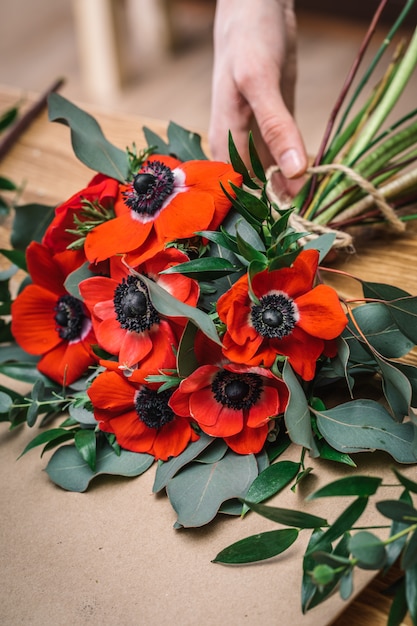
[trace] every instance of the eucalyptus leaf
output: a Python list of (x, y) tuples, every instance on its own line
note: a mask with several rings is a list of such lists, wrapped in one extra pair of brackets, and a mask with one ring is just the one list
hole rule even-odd
[(417, 345), (417, 296), (396, 300), (398, 301), (387, 303), (386, 305), (391, 315), (401, 332), (413, 342), (413, 345)]
[(175, 298), (164, 289), (148, 278), (140, 275), (141, 280), (147, 285), (151, 298), (153, 304), (159, 313), (171, 317), (185, 317), (191, 320), (195, 325), (199, 327), (202, 332), (216, 343), (222, 345), (219, 338), (214, 324), (209, 316), (198, 308), (187, 305), (181, 302)]
[(112, 145), (105, 137), (100, 126), (93, 117), (57, 93), (51, 93), (48, 98), (48, 104), (49, 120), (59, 122), (69, 126), (71, 131), (71, 139), (74, 152), (80, 161), (95, 171), (116, 179), (121, 182), (125, 182), (129, 174), (129, 166), (126, 152)]
[[(300, 468), (300, 464), (289, 460), (285, 460), (273, 464), (268, 467), (255, 478), (246, 495), (246, 500), (252, 503), (258, 503), (263, 501), (282, 490), (286, 486), (295, 478)], [(243, 506), (242, 514), (246, 513), (249, 509), (248, 503)]]
[(326, 411), (315, 412), (317, 420), (317, 426), (321, 434), (332, 447), (346, 454), (371, 450), (382, 450), (389, 453), (396, 460), (403, 463), (413, 463), (417, 460), (413, 449), (414, 427), (410, 422), (400, 424), (394, 421), (392, 417), (384, 407), (375, 401), (365, 399), (348, 402)]
[(352, 595), (354, 590), (353, 581), (353, 572), (351, 568), (345, 573), (343, 574), (339, 582), (339, 593), (341, 598), (346, 602)]
[(13, 403), (13, 399), (12, 398), (9, 394), (2, 391), (0, 391), (0, 413), (7, 413), (11, 407)]
[(93, 411), (89, 410), (84, 406), (77, 406), (71, 403), (68, 409), (69, 415), (77, 422), (85, 426), (97, 426), (97, 421), (95, 418)]
[(319, 453), (314, 440), (311, 422), (310, 410), (303, 390), (296, 376), (287, 360), (283, 369), (283, 379), (289, 390), (289, 399), (284, 416), (286, 426), (290, 439), (295, 443), (309, 449), (313, 456), (318, 456)]
[(319, 254), (319, 264), (325, 258), (332, 248), (336, 235), (335, 233), (326, 233), (319, 236), (309, 240), (303, 245), (303, 249), (314, 249), (318, 250)]
[(167, 130), (169, 154), (173, 154), (182, 161), (195, 160), (207, 160), (207, 157), (201, 147), (201, 136), (196, 133), (186, 129), (171, 121), (169, 122)]
[(83, 300), (80, 292), (79, 287), (80, 282), (91, 277), (96, 275), (90, 270), (90, 264), (87, 262), (72, 272), (67, 276), (65, 281), (64, 286), (67, 292), (72, 295), (79, 300)]
[(177, 523), (184, 527), (198, 527), (206, 524), (214, 518), (223, 502), (233, 498), (244, 498), (250, 485), (258, 474), (257, 464), (254, 455), (239, 455), (228, 449), (226, 454), (217, 462), (210, 464), (192, 463), (187, 465), (169, 481), (166, 488), (169, 499), (178, 516)]
[(255, 562), (271, 558), (287, 550), (296, 540), (299, 532), (295, 529), (283, 529), (279, 530), (269, 531), (248, 537), (232, 544), (218, 553), (212, 562), (227, 564), (238, 564)]
[[(414, 346), (413, 341), (408, 337), (407, 333), (401, 332), (394, 320), (390, 310), (387, 305), (380, 303), (373, 302), (364, 304), (353, 309), (352, 314), (357, 324), (371, 345), (382, 355), (388, 358), (398, 358), (408, 353)], [(410, 321), (409, 319), (409, 323), (416, 323)]]
[(109, 445), (105, 444), (97, 450), (96, 471), (91, 470), (87, 463), (82, 459), (74, 445), (66, 445), (57, 449), (47, 464), (46, 471), (50, 479), (59, 486), (68, 491), (81, 492), (86, 491), (91, 481), (99, 475), (113, 475), (129, 477), (135, 477), (145, 472), (154, 463), (154, 458), (150, 455), (130, 452), (122, 449), (120, 455), (116, 455)]
[(199, 439), (189, 444), (181, 454), (172, 458), (165, 462), (159, 462), (157, 466), (153, 488), (153, 492), (157, 493), (165, 488), (171, 478), (185, 466), (193, 460), (199, 455), (211, 444), (215, 441), (215, 439), (201, 432)]
[(352, 556), (358, 560), (357, 566), (363, 569), (381, 569), (385, 563), (386, 557), (385, 547), (382, 541), (374, 534), (368, 531), (361, 531), (354, 534), (350, 539), (349, 546)]
[(395, 595), (390, 608), (388, 619), (387, 626), (402, 626), (404, 618), (405, 618), (408, 612), (407, 601), (405, 591), (405, 577), (399, 583), (396, 589)]
[(198, 463), (212, 464), (217, 462), (221, 460), (227, 451), (228, 447), (225, 441), (222, 439), (215, 438), (211, 445), (206, 448), (193, 460)]
[(396, 367), (396, 363), (387, 360), (375, 355), (376, 360), (380, 369), (382, 376), (382, 384), (385, 396), (388, 402), (393, 414), (397, 420), (401, 422), (408, 415), (412, 397), (412, 388), (410, 382), (402, 371)]

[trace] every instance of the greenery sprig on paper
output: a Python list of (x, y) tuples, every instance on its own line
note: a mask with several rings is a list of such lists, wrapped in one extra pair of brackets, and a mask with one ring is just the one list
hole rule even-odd
[[(165, 491), (177, 517), (175, 528), (207, 525), (218, 513), (240, 516), (253, 510), (288, 527), (241, 541), (217, 555), (218, 562), (248, 562), (277, 555), (292, 546), (302, 529), (314, 530), (304, 560), (302, 606), (305, 611), (322, 601), (339, 585), (343, 598), (351, 594), (354, 567), (386, 568), (401, 554), (406, 581), (392, 611), (409, 608), (415, 623), (416, 521), (412, 498), (416, 485), (396, 470), (396, 477), (405, 490), (395, 503), (383, 501), (376, 506), (393, 523), (387, 539), (355, 527), (371, 496), (383, 487), (380, 478), (357, 475), (355, 454), (379, 450), (401, 464), (417, 463), (416, 432), (417, 368), (406, 358), (417, 344), (417, 298), (398, 287), (344, 275), (358, 284), (363, 294), (352, 300), (342, 296), (325, 281), (337, 270), (325, 262), (337, 239), (336, 216), (345, 216), (337, 228), (347, 224), (345, 211), (370, 196), (377, 205), (354, 219), (364, 224), (387, 219), (377, 199), (392, 200), (382, 184), (388, 174), (404, 182), (403, 171), (415, 162), (417, 140), (413, 127), (401, 135), (402, 121), (385, 131), (380, 126), (417, 61), (414, 36), (401, 61), (352, 122), (341, 124), (333, 140), (318, 155), (312, 177), (290, 208), (278, 204), (250, 136), (251, 168), (246, 168), (230, 136), (230, 163), (211, 162), (202, 151), (200, 137), (170, 122), (165, 140), (144, 128), (147, 147), (139, 151), (134, 144), (123, 151), (108, 141), (94, 118), (54, 92), (49, 99), (49, 119), (69, 125), (74, 154), (95, 173), (89, 184), (57, 207), (16, 206), (10, 249), (1, 251), (13, 267), (1, 276), (2, 322), (0, 369), (4, 382), (0, 387), (0, 418), (12, 427), (39, 425), (39, 431), (21, 454), (40, 447), (49, 457), (46, 470), (51, 480), (65, 489), (83, 492), (99, 474), (138, 476), (154, 466), (154, 492)], [(305, 479), (312, 471), (306, 456), (320, 460), (349, 468), (350, 477), (325, 487), (311, 497), (339, 496), (356, 498), (334, 522), (304, 512), (267, 506), (263, 502)], [(395, 223), (414, 217), (416, 197), (414, 183), (407, 188), (406, 202), (390, 204)], [(334, 169), (319, 182), (317, 167), (329, 165)], [(323, 234), (312, 233), (314, 222), (333, 227)], [(27, 392), (15, 391), (14, 380), (27, 384)], [(297, 462), (286, 457), (287, 450), (297, 450)], [(372, 172), (360, 163), (379, 163)], [(412, 5), (409, 1), (394, 31)]]

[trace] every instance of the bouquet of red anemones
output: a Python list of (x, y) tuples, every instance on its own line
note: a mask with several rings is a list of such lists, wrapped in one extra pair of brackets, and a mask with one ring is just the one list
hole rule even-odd
[[(281, 208), (270, 192), (270, 185), (250, 136), (251, 172), (244, 165), (230, 136), (230, 164), (210, 161), (202, 151), (199, 136), (170, 123), (165, 141), (145, 127), (148, 148), (138, 152), (135, 146), (123, 151), (108, 142), (94, 118), (55, 93), (49, 98), (49, 119), (69, 125), (75, 154), (96, 173), (88, 185), (55, 209), (17, 207), (11, 249), (2, 253), (27, 275), (12, 298), (16, 280), (9, 271), (3, 282), (14, 280), (11, 289), (4, 289), (0, 373), (30, 384), (29, 393), (19, 393), (9, 386), (0, 387), (0, 415), (12, 427), (39, 422), (41, 430), (23, 452), (39, 446), (51, 453), (46, 470), (52, 481), (67, 490), (84, 491), (99, 474), (138, 476), (156, 463), (154, 492), (165, 490), (177, 515), (176, 527), (201, 527), (221, 512), (240, 516), (250, 508), (292, 528), (267, 537), (259, 534), (227, 549), (215, 559), (222, 562), (248, 562), (280, 554), (296, 540), (300, 529), (315, 529), (305, 558), (304, 611), (326, 598), (342, 580), (345, 596), (355, 565), (378, 569), (389, 561), (383, 540), (364, 536), (349, 544), (349, 533), (381, 481), (377, 478), (350, 475), (348, 486), (342, 479), (316, 495), (358, 495), (358, 500), (333, 524), (307, 513), (269, 507), (260, 503), (309, 474), (304, 455), (354, 467), (353, 453), (370, 450), (382, 450), (399, 463), (417, 463), (416, 432), (417, 367), (403, 359), (417, 344), (414, 320), (417, 313), (416, 297), (394, 286), (357, 279), (363, 295), (349, 301), (325, 281), (335, 271), (324, 263), (338, 233), (331, 231), (311, 237), (294, 220), (300, 198), (314, 198), (315, 179), (309, 181), (291, 208)], [(402, 523), (417, 513), (408, 500), (399, 520), (397, 502), (381, 506), (386, 517)], [(300, 448), (299, 462), (280, 459), (291, 444)], [(396, 473), (408, 494), (417, 492), (416, 484)], [(411, 522), (400, 536), (416, 537), (417, 528)], [(35, 238), (27, 223), (39, 222)], [(415, 559), (408, 556), (407, 567), (415, 572)], [(350, 186), (345, 193), (358, 201)], [(397, 540), (394, 530), (386, 544)], [(364, 220), (376, 219), (375, 209)], [(352, 178), (351, 163), (346, 174)]]

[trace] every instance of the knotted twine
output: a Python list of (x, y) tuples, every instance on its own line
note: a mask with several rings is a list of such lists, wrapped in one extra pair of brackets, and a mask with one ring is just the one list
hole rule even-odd
[[(319, 174), (326, 174), (335, 171), (339, 171), (343, 173), (347, 176), (371, 197), (393, 230), (397, 232), (403, 232), (405, 229), (405, 225), (399, 218), (392, 207), (388, 203), (380, 191), (368, 180), (353, 169), (345, 165), (338, 163), (333, 163), (313, 166), (308, 167), (306, 171), (310, 175)], [(332, 248), (350, 252), (354, 252), (353, 238), (349, 233), (323, 224), (320, 224), (305, 218), (294, 211), (290, 214), (289, 225), (297, 232), (303, 232), (307, 231), (307, 234), (299, 241), (302, 246), (308, 241), (314, 239), (323, 234), (327, 233), (331, 233), (335, 235), (335, 239)], [(267, 182), (266, 185), (266, 192), (270, 201), (282, 208), (286, 209), (291, 207), (291, 200), (280, 197), (274, 190), (272, 184), (272, 174), (280, 172), (279, 166), (275, 165), (269, 168), (266, 173)]]

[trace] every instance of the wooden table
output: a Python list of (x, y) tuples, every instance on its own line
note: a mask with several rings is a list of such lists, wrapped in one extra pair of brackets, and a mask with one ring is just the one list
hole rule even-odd
[[(150, 625), (169, 622), (184, 626), (198, 624), (211, 625), (220, 621), (233, 625), (332, 626), (385, 626), (390, 602), (381, 592), (388, 583), (364, 571), (355, 579), (358, 595), (349, 606), (335, 598), (303, 617), (299, 609), (300, 555), (296, 550), (278, 563), (269, 561), (260, 566), (233, 568), (212, 565), (210, 561), (220, 549), (238, 539), (276, 526), (261, 518), (249, 514), (244, 521), (220, 519), (208, 527), (189, 532), (179, 532), (172, 529), (175, 516), (166, 498), (152, 496), (152, 471), (135, 480), (109, 479), (97, 482), (87, 494), (67, 493), (52, 485), (41, 471), (45, 464), (35, 450), (15, 463), (17, 457), (34, 434), (27, 428), (9, 434), (6, 425), (1, 425), (0, 434), (2, 485), (0, 491), (1, 544), (3, 578), (0, 590), (0, 622), (9, 625), (84, 624)], [(44, 111), (20, 138), (0, 164), (0, 174), (25, 185), (21, 202), (39, 202), (49, 205), (63, 201), (87, 183), (92, 173), (74, 158), (67, 128), (57, 124), (50, 124)], [(413, 293), (417, 293), (416, 282), (417, 230), (412, 226), (401, 239), (371, 239), (351, 257), (339, 260), (339, 266), (368, 280), (392, 282)], [(159, 134), (164, 134), (166, 122), (92, 111), (110, 141), (122, 148), (134, 142), (140, 147), (143, 142), (141, 127), (146, 124)], [(0, 91), (0, 112), (17, 101), (22, 94), (3, 87)], [(8, 244), (8, 223), (1, 227), (1, 247)], [(294, 502), (285, 504), (281, 506), (297, 506)], [(366, 471), (373, 467), (363, 463)], [(332, 470), (326, 479), (334, 477)]]

